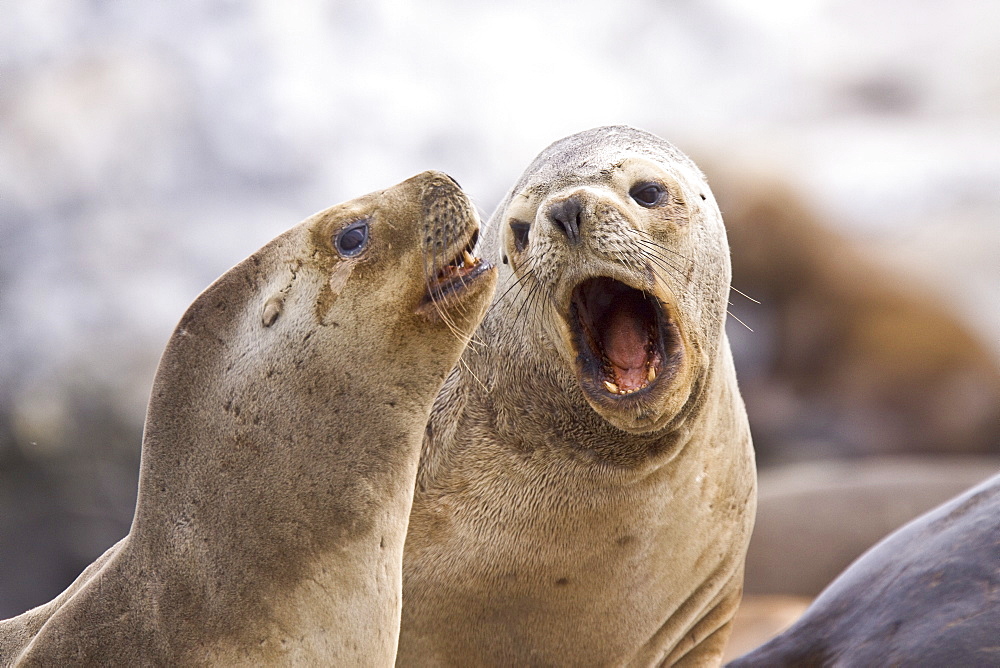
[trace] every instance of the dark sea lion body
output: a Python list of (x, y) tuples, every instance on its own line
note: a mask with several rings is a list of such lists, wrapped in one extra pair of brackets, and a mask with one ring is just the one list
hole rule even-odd
[(1000, 666), (1000, 476), (996, 476), (902, 527), (864, 554), (826, 589), (790, 629), (764, 645), (727, 665), (732, 666)]
[[(428, 171), (398, 185), (320, 212), (282, 235), (221, 277), (191, 305), (172, 336), (158, 367), (147, 414), (136, 512), (129, 535), (93, 563), (59, 598), (0, 624), (0, 664), (7, 666), (349, 663), (391, 664), (395, 656), (400, 604), (402, 550), (423, 428), (435, 394), (466, 343), (488, 301), (495, 271), (462, 255), (479, 225), (469, 200), (448, 176)], [(468, 284), (448, 284), (456, 276)]]

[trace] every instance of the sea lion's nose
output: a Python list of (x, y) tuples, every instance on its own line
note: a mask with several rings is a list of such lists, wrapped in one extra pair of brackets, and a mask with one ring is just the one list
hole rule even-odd
[(572, 195), (565, 199), (554, 202), (548, 206), (546, 213), (548, 219), (554, 226), (564, 233), (571, 243), (577, 243), (580, 239), (580, 230), (582, 222), (583, 203), (578, 195)]

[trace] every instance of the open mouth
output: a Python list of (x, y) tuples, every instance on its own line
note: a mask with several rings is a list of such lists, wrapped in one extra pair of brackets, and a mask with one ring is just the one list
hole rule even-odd
[(478, 229), (472, 233), (470, 238), (451, 259), (432, 275), (428, 275), (427, 292), (424, 300), (425, 304), (443, 302), (467, 289), (479, 277), (491, 269), (492, 265), (484, 260), (475, 257), (474, 250), (478, 237)]
[(577, 350), (583, 388), (591, 394), (608, 397), (622, 397), (646, 391), (664, 377), (672, 375), (681, 354), (680, 339), (677, 329), (655, 296), (607, 277), (589, 278), (577, 285), (572, 294), (569, 319)]

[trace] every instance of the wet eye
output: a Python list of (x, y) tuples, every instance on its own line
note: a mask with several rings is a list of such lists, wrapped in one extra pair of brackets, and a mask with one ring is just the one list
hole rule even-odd
[(527, 246), (530, 229), (530, 223), (518, 220), (511, 220), (510, 225), (514, 238), (514, 244), (517, 251), (523, 252)]
[(640, 205), (646, 207), (653, 207), (661, 205), (665, 199), (666, 191), (664, 187), (657, 183), (644, 182), (635, 185), (629, 192), (630, 196)]
[(359, 255), (367, 246), (369, 239), (369, 221), (365, 219), (350, 224), (341, 229), (336, 235), (334, 239), (334, 244), (337, 251), (340, 255), (347, 258)]

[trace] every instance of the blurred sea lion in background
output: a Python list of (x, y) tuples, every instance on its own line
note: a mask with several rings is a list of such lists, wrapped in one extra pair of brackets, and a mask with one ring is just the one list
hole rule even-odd
[(792, 188), (778, 179), (713, 163), (706, 170), (723, 212), (732, 251), (733, 285), (762, 303), (758, 306), (734, 296), (731, 311), (755, 330), (734, 338), (734, 355), (760, 466), (812, 459), (895, 454), (1000, 454), (1000, 364), (993, 353), (939, 299), (906, 283), (824, 223)]
[(488, 304), (497, 271), (469, 254), (478, 235), (478, 215), (460, 188), (444, 173), (426, 172), (393, 187), (322, 211), (280, 236), (221, 277), (192, 303), (172, 336), (159, 365), (148, 410), (142, 452), (138, 500), (131, 530), (54, 600), (0, 624), (0, 664), (32, 666), (88, 665), (298, 664), (391, 665), (395, 657), (400, 612), (402, 552), (424, 426), (435, 396)]
[(745, 590), (752, 602), (736, 621), (744, 638), (774, 625), (776, 607), (786, 621), (796, 605), (776, 596), (813, 597), (862, 552), (902, 524), (1000, 469), (1000, 368), (994, 355), (941, 301), (915, 289), (826, 224), (786, 181), (751, 170), (736, 170), (730, 162), (706, 161), (708, 175), (723, 210), (733, 255), (733, 286), (762, 302), (757, 306), (735, 295), (730, 310), (754, 329), (753, 333), (733, 327), (734, 354), (760, 466), (758, 516), (747, 559)]

